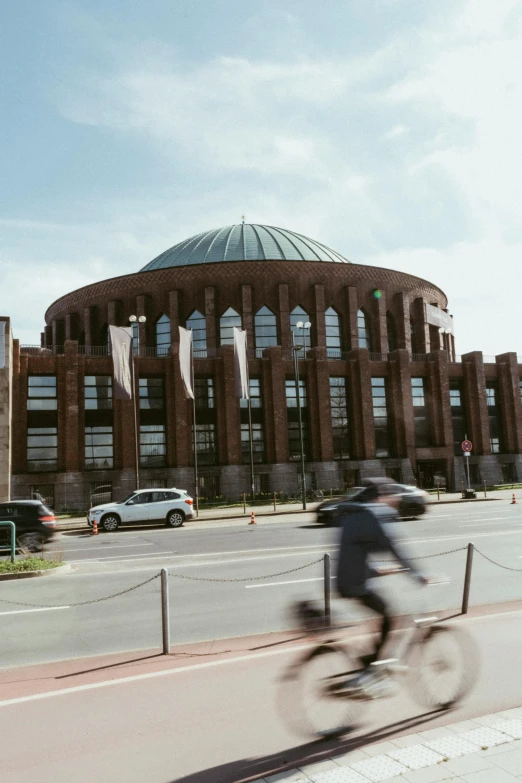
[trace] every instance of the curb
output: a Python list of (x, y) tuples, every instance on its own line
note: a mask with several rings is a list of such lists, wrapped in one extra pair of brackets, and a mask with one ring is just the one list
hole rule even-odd
[(10, 573), (0, 574), (0, 581), (5, 581), (19, 579), (57, 575), (63, 575), (71, 572), (75, 570), (72, 565), (67, 563), (61, 566), (51, 569)]
[[(248, 518), (251, 514), (251, 510), (243, 514), (239, 514), (214, 516), (206, 518), (199, 517), (195, 517), (187, 522), (188, 527), (192, 522), (203, 523), (218, 521), (231, 521), (236, 519), (241, 522)], [(448, 500), (432, 501), (427, 504), (428, 507), (452, 504), (486, 502), (501, 502), (503, 498), (487, 498), (465, 499)], [(273, 517), (283, 515), (310, 513), (314, 512), (316, 508), (311, 508), (304, 512), (303, 509), (284, 510), (273, 512), (260, 512), (256, 511), (256, 516), (265, 517)], [(88, 530), (92, 529), (87, 524), (81, 525), (73, 524), (69, 527), (66, 522), (63, 526), (58, 523), (55, 529), (58, 531), (69, 532), (75, 532)]]

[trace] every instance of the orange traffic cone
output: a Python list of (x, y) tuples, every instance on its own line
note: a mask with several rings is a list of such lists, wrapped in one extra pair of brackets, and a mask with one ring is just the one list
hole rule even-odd
[(93, 522), (92, 535), (98, 535), (98, 527), (97, 522), (95, 519)]
[(515, 495), (513, 492), (512, 497), (511, 505), (512, 504), (517, 504), (516, 497), (515, 499)]
[(252, 525), (256, 524), (255, 517), (255, 513), (253, 510), (251, 513), (251, 520), (249, 524)]

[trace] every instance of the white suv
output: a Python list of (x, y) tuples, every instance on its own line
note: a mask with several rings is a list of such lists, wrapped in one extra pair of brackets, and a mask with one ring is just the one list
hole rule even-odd
[(186, 491), (175, 488), (170, 489), (136, 490), (120, 502), (112, 502), (101, 504), (90, 509), (87, 521), (91, 527), (94, 521), (105, 531), (115, 531), (121, 525), (132, 523), (164, 523), (169, 527), (180, 527), (185, 520), (193, 517), (193, 501)]

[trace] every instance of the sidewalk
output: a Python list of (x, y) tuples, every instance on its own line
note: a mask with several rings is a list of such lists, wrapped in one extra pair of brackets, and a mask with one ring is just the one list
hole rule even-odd
[[(238, 507), (214, 509), (200, 509), (199, 517), (195, 517), (189, 523), (192, 528), (195, 523), (201, 523), (222, 520), (229, 520), (234, 518), (245, 519), (254, 511), (256, 516), (272, 517), (290, 514), (303, 514), (301, 503), (290, 503), (277, 505), (275, 513), (272, 505), (251, 506), (247, 503), (245, 514), (242, 506)], [(441, 494), (439, 502), (435, 494), (431, 496), (431, 505), (435, 506), (439, 505), (459, 503), (472, 503), (503, 500), (511, 502), (512, 491), (507, 490), (488, 493), (487, 497), (483, 497), (483, 492), (478, 492), (476, 500), (467, 500), (462, 498), (461, 493), (453, 493)], [(70, 530), (87, 528), (86, 516), (81, 516), (57, 522), (57, 530)], [(307, 502), (307, 513), (315, 511), (319, 503), (315, 502)], [(325, 500), (330, 499), (325, 494)], [(518, 500), (522, 503), (522, 496)]]
[(522, 707), (466, 721), (394, 739), (341, 755), (336, 755), (318, 763), (289, 770), (264, 778), (258, 778), (256, 783), (375, 783), (382, 781), (389, 783), (431, 783), (435, 781), (459, 781), (463, 783), (513, 783), (522, 781)]

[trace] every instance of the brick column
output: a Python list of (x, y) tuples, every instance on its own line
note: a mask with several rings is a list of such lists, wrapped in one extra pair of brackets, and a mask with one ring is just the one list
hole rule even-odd
[[(151, 331), (154, 325), (147, 322), (143, 323), (139, 323), (138, 326), (139, 342), (140, 348), (147, 346), (147, 336)], [(148, 313), (147, 303), (147, 297), (143, 295), (136, 296), (136, 313), (137, 317), (143, 316), (147, 317)]]
[(219, 463), (223, 465), (237, 465), (242, 463), (240, 432), (240, 420), (239, 401), (235, 394), (234, 349), (232, 345), (224, 345), (219, 348), (220, 361), (216, 363), (216, 403), (218, 423), (218, 447)]
[(430, 354), (430, 334), (429, 325), (426, 320), (426, 300), (420, 297), (414, 300), (412, 308), (414, 317), (414, 326), (417, 344), (419, 353)]
[(253, 351), (255, 347), (254, 334), (254, 328), (252, 308), (252, 291), (250, 285), (242, 285), (241, 288), (242, 312), (242, 327), (247, 333), (247, 343), (248, 349)]
[(65, 317), (65, 340), (67, 341), (72, 339), (73, 325), (73, 320), (74, 316), (68, 312)]
[(290, 330), (290, 322), (289, 318), (290, 314), (289, 307), (289, 299), (288, 284), (280, 284), (278, 289), (279, 297), (279, 321), (280, 327), (281, 345), (283, 349), (288, 352), (292, 346)]
[(207, 349), (211, 357), (218, 347), (218, 341), (216, 333), (215, 293), (215, 288), (210, 286), (205, 288), (205, 306), (206, 328)]
[(111, 300), (108, 304), (108, 316), (107, 321), (108, 325), (112, 325), (116, 326), (120, 324), (121, 314), (121, 303), (116, 300)]
[(320, 348), (326, 348), (325, 297), (324, 286), (317, 283), (314, 287), (314, 313), (312, 317), (312, 344)]
[(311, 350), (312, 361), (307, 362), (308, 372), (308, 388), (309, 396), (308, 405), (311, 441), (311, 451), (312, 461), (318, 462), (323, 461), (332, 461), (334, 458), (332, 425), (331, 418), (328, 362), (326, 358), (326, 348), (320, 347)]
[(508, 352), (496, 357), (498, 376), (499, 399), (502, 421), (504, 451), (508, 453), (522, 453), (522, 409), (519, 382), (520, 378), (516, 352)]
[(485, 375), (482, 352), (472, 352), (462, 356), (462, 362), (465, 385), (464, 391), (465, 399), (465, 408), (467, 412), (468, 425), (471, 431), (467, 433), (468, 437), (473, 443), (473, 453), (487, 455), (491, 454), (488, 412), (487, 408)]
[(358, 335), (357, 318), (358, 305), (357, 288), (355, 287), (345, 287), (345, 297), (347, 313), (347, 318), (344, 319), (348, 327), (348, 338), (345, 344), (352, 350), (358, 349), (359, 345)]
[(52, 344), (52, 327), (47, 325), (44, 329), (44, 346), (51, 346)]
[(349, 399), (351, 403), (354, 455), (354, 459), (365, 460), (375, 458), (375, 434), (374, 430), (371, 388), (371, 376), (368, 350), (362, 348), (350, 351), (347, 357), (349, 369)]
[(397, 337), (399, 349), (407, 350), (411, 354), (410, 312), (409, 296), (404, 293), (397, 293), (394, 298), (396, 305), (396, 323)]
[(412, 467), (415, 463), (415, 446), (414, 417), (411, 390), (411, 370), (409, 352), (403, 348), (389, 353), (389, 407), (392, 412), (392, 427), (396, 456), (410, 459)]
[(428, 367), (431, 404), (430, 416), (431, 420), (434, 446), (443, 446), (448, 448), (448, 458), (453, 456), (453, 433), (449, 393), (448, 359), (446, 353), (442, 351), (434, 351), (429, 356)]
[(383, 354), (387, 353), (387, 343), (386, 302), (386, 294), (382, 290), (380, 298), (374, 300), (372, 316), (372, 321), (373, 343), (375, 352)]
[(84, 343), (86, 347), (91, 347), (93, 344), (92, 340), (94, 331), (94, 317), (93, 308), (87, 306), (84, 310), (84, 315), (83, 319), (84, 325)]
[(171, 353), (173, 353), (173, 346), (179, 344), (179, 328), (180, 324), (179, 315), (179, 290), (174, 290), (169, 292), (169, 308), (168, 315), (170, 320), (171, 342)]
[(282, 357), (282, 347), (271, 347), (264, 350), (264, 354), (268, 357), (268, 361), (263, 361), (263, 388), (265, 416), (265, 431), (266, 461), (270, 463), (287, 463), (289, 458), (286, 397), (285, 386), (285, 363)]
[(193, 417), (192, 406), (192, 400), (186, 398), (180, 372), (179, 355), (179, 342), (173, 345), (173, 352), (171, 356), (165, 358), (166, 365), (165, 384), (166, 406), (167, 446), (167, 461), (168, 467), (187, 467), (193, 465), (192, 432)]
[(79, 375), (79, 366), (78, 345), (77, 341), (66, 341), (64, 345), (64, 379), (65, 387), (64, 391), (65, 401), (64, 430), (63, 434), (65, 447), (65, 470), (69, 472), (77, 472), (80, 466), (79, 455), (80, 425), (79, 408), (79, 384), (81, 379)]

